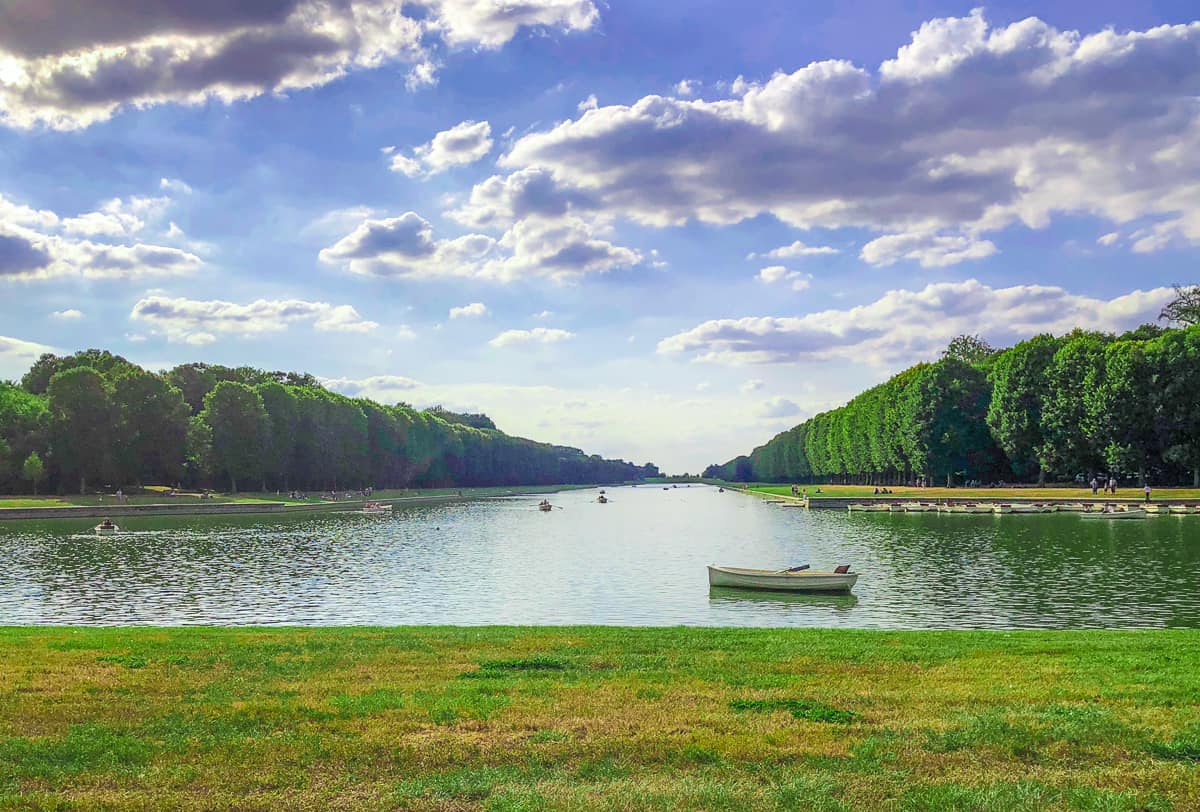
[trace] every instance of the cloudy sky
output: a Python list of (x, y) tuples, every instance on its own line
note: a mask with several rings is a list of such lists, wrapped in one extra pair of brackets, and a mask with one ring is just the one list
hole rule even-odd
[(1191, 2), (962, 3), (887, 0), (648, 3), (635, 0), (261, 0), (90, 0), (0, 0), (0, 377), (17, 378), (39, 352), (105, 347), (153, 368), (194, 361), (310, 371), (343, 393), (489, 413), (505, 431), (683, 471), (726, 459), (940, 349), (956, 333), (979, 333), (998, 344), (1077, 326), (1117, 331), (1155, 318), (1173, 282), (1196, 282), (1200, 212), (1200, 18)]

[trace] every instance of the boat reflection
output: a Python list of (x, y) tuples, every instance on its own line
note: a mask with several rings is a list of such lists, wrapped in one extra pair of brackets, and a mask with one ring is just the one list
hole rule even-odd
[(759, 604), (777, 604), (781, 609), (789, 606), (809, 608), (827, 607), (837, 610), (848, 610), (857, 605), (858, 599), (853, 593), (806, 593), (747, 589), (729, 587), (710, 586), (709, 591), (710, 606), (727, 606), (752, 603)]

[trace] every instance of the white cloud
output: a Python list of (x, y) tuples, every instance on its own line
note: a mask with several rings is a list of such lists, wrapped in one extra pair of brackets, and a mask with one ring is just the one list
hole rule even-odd
[(801, 291), (809, 288), (813, 277), (809, 274), (797, 271), (790, 271), (784, 266), (777, 265), (762, 268), (757, 276), (760, 281), (767, 284), (772, 284), (782, 281), (790, 281), (793, 291)]
[(418, 382), (408, 377), (393, 375), (379, 375), (361, 379), (339, 378), (319, 378), (321, 384), (331, 390), (352, 397), (370, 397), (382, 400), (396, 400), (399, 393), (408, 393), (422, 385)]
[(939, 234), (926, 231), (910, 232), (885, 235), (864, 244), (859, 257), (871, 265), (888, 266), (900, 260), (913, 260), (926, 268), (945, 267), (969, 260), (977, 260), (991, 256), (997, 252), (995, 244), (988, 240), (981, 240), (968, 235)]
[(193, 191), (192, 187), (181, 179), (170, 179), (165, 177), (160, 179), (160, 189), (179, 194), (191, 194)]
[(78, 320), (82, 318), (84, 314), (80, 310), (72, 308), (59, 311), (55, 311), (51, 313), (51, 317), (60, 320)]
[(1107, 300), (1071, 293), (1059, 287), (1023, 285), (995, 289), (973, 279), (962, 282), (930, 284), (920, 291), (892, 290), (874, 302), (844, 310), (828, 310), (795, 317), (766, 317), (712, 320), (658, 342), (659, 354), (688, 354), (698, 360), (731, 364), (776, 363), (834, 359), (888, 366), (931, 359), (957, 334), (978, 334), (1001, 347), (1043, 332), (1064, 333), (1076, 328), (1116, 332), (1153, 320), (1174, 294), (1170, 288), (1139, 290)]
[(206, 345), (216, 340), (215, 333), (251, 336), (280, 331), (295, 323), (310, 321), (316, 330), (340, 332), (368, 332), (377, 328), (379, 324), (363, 319), (352, 306), (295, 300), (260, 300), (244, 305), (218, 300), (195, 300), (157, 295), (150, 295), (137, 300), (129, 316), (168, 336), (168, 340)]
[(702, 84), (697, 80), (689, 80), (685, 79), (678, 82), (675, 86), (674, 90), (675, 94), (681, 97), (688, 98), (695, 96)]
[(632, 104), (604, 106), (517, 140), (497, 163), (513, 174), (483, 181), (456, 216), (472, 224), (521, 216), (520, 207), (628, 219), (654, 226), (677, 225), (693, 219), (726, 225), (766, 213), (798, 228), (867, 228), (897, 239), (872, 246), (867, 255), (885, 262), (908, 256), (931, 267), (979, 257), (996, 248), (981, 235), (1018, 223), (1042, 229), (1058, 214), (1091, 215), (1117, 223), (1155, 219), (1134, 250), (1200, 242), (1200, 112), (1194, 100), (1200, 77), (1200, 22), (1123, 33), (1107, 30), (1085, 35), (1056, 29), (1034, 17), (993, 30), (978, 11), (964, 18), (930, 21), (876, 73), (844, 61), (823, 61), (761, 81), (733, 82), (733, 97), (710, 101), (649, 95)]
[(25, 373), (37, 358), (46, 353), (54, 352), (53, 348), (37, 343), (0, 335), (0, 380), (9, 379), (15, 380)]
[(762, 389), (765, 384), (761, 379), (749, 379), (740, 387), (740, 391), (745, 394), (748, 394)]
[(499, 240), (483, 234), (468, 234), (452, 239), (435, 239), (431, 224), (413, 211), (397, 217), (365, 220), (349, 234), (319, 253), (322, 262), (341, 265), (352, 273), (371, 276), (424, 278), (466, 276), (509, 282), (524, 278), (547, 277), (561, 281), (639, 264), (641, 253), (597, 237), (592, 226), (579, 218), (569, 217), (554, 219), (530, 217), (513, 224)]
[(599, 108), (598, 107), (598, 100), (595, 94), (590, 94), (586, 99), (578, 104), (577, 109), (580, 113)]
[(776, 248), (762, 254), (752, 253), (748, 255), (746, 259), (753, 259), (761, 257), (780, 259), (804, 256), (829, 255), (840, 253), (838, 249), (828, 246), (809, 246), (798, 239), (789, 245)]
[(71, 0), (42, 0), (7, 9), (0, 39), (0, 121), (13, 127), (75, 129), (109, 118), (122, 108), (174, 103), (196, 104), (212, 98), (229, 103), (258, 96), (321, 86), (353, 72), (396, 63), (412, 65), (406, 82), (413, 88), (435, 83), (437, 63), (430, 54), (440, 46), (499, 48), (527, 27), (579, 32), (593, 26), (599, 16), (591, 0), (524, 0), (518, 5), (470, 0), (428, 0), (417, 15), (405, 16), (406, 7), (386, 0), (271, 0), (267, 2), (206, 4), (166, 3), (149, 10), (124, 0), (93, 0), (82, 17)]
[(486, 305), (480, 302), (475, 302), (467, 305), (449, 308), (449, 318), (452, 320), (460, 318), (479, 318), (489, 313)]
[(1103, 235), (1097, 239), (1097, 244), (1108, 247), (1114, 244), (1120, 239), (1120, 232), (1110, 232)]
[(802, 408), (793, 401), (782, 397), (775, 397), (767, 400), (761, 403), (758, 408), (758, 415), (763, 418), (780, 418), (797, 416), (802, 412)]
[(544, 345), (553, 344), (568, 340), (574, 337), (574, 333), (561, 329), (537, 327), (530, 330), (511, 329), (503, 332), (488, 342), (491, 346), (499, 348), (516, 347), (524, 347), (534, 345)]
[(91, 237), (99, 236), (120, 238), (131, 236), (143, 230), (149, 221), (157, 221), (172, 202), (168, 197), (152, 197), (136, 196), (127, 199), (115, 198), (103, 203), (99, 210), (62, 220), (62, 227), (66, 232)]
[(468, 165), (484, 157), (491, 150), (492, 144), (490, 124), (486, 121), (465, 121), (447, 130), (437, 133), (431, 141), (414, 148), (411, 156), (397, 154), (392, 157), (391, 170), (412, 177), (429, 177), (456, 166)]

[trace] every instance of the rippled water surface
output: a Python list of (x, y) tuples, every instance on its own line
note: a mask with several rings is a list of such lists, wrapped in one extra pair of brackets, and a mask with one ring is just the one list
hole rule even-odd
[[(537, 512), (537, 496), (398, 508), (392, 517), (353, 514), (122, 519), (123, 534), (100, 539), (89, 532), (95, 520), (0, 523), (0, 624), (574, 624), (784, 626), (839, 626), (879, 628), (1200, 627), (1200, 516), (1107, 522), (1082, 520), (1076, 515), (1014, 516), (852, 514), (779, 507), (748, 496), (699, 486), (664, 490), (652, 487), (609, 489), (610, 504), (597, 505), (595, 490), (552, 495), (560, 510)], [(802, 596), (708, 588), (706, 563), (772, 568), (807, 562), (819, 568), (849, 562), (861, 576), (852, 596)]]

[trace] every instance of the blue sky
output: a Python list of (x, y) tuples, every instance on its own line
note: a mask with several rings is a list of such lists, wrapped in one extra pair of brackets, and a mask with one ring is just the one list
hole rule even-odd
[(310, 371), (344, 393), (489, 412), (506, 431), (684, 471), (729, 458), (914, 362), (932, 358), (953, 334), (976, 331), (998, 344), (1078, 326), (1117, 331), (1155, 318), (1175, 282), (1194, 282), (1200, 224), (1200, 32), (1192, 4), (1102, 2), (1045, 4), (636, 2), (443, 0), (422, 5), (366, 0), (197, 4), (98, 0), (84, 19), (66, 0), (11, 0), (0, 7), (0, 377), (18, 377), (38, 353), (103, 346), (153, 368), (192, 360)]

